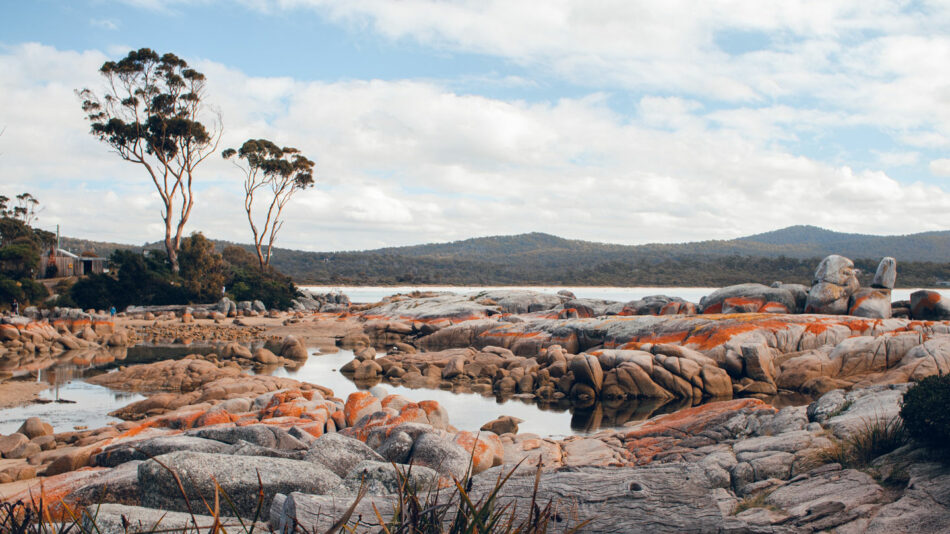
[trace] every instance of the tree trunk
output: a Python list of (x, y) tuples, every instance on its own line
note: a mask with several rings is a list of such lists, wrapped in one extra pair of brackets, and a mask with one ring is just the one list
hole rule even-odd
[(177, 253), (177, 249), (169, 231), (166, 235), (165, 242), (165, 246), (169, 262), (170, 262), (173, 273), (178, 274), (180, 270)]

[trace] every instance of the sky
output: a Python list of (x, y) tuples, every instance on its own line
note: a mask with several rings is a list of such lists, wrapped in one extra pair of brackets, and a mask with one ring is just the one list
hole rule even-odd
[[(159, 198), (143, 167), (123, 161), (90, 134), (75, 89), (105, 89), (98, 67), (141, 47), (175, 53), (207, 76), (209, 114), (219, 112), (224, 125), (219, 150), (259, 137), (298, 148), (315, 163), (316, 187), (299, 193), (288, 207), (278, 246), (310, 250), (354, 250), (540, 231), (574, 239), (629, 244), (725, 239), (809, 223), (843, 232), (902, 234), (950, 229), (950, 2), (867, 0), (722, 0), (705, 2), (614, 0), (67, 0), (0, 1), (0, 194), (32, 193), (44, 206), (37, 225), (74, 237), (137, 244), (163, 239)], [(195, 170), (196, 204), (185, 231), (237, 242), (250, 242), (240, 170), (215, 155)]]

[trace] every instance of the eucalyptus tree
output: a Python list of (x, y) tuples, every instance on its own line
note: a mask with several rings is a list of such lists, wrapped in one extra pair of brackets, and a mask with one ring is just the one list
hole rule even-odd
[(91, 134), (111, 147), (122, 159), (142, 166), (150, 177), (162, 201), (161, 217), (165, 225), (164, 245), (173, 271), (179, 272), (178, 254), (184, 229), (194, 204), (194, 173), (199, 164), (216, 151), (221, 132), (220, 114), (207, 109), (205, 102), (206, 79), (203, 74), (192, 68), (182, 59), (171, 53), (162, 55), (143, 47), (118, 61), (106, 61), (99, 70), (107, 83), (101, 96), (87, 88), (77, 91), (91, 126)]
[[(269, 265), (273, 246), (278, 232), (283, 225), (282, 214), (284, 208), (296, 192), (311, 187), (314, 183), (313, 172), (314, 162), (303, 156), (298, 149), (289, 147), (279, 147), (274, 143), (266, 139), (249, 139), (238, 149), (225, 149), (221, 155), (226, 159), (238, 158), (233, 163), (244, 172), (245, 207), (261, 271)], [(255, 196), (259, 191), (270, 195), (260, 228), (255, 221), (254, 208)], [(266, 239), (266, 253), (263, 245)]]

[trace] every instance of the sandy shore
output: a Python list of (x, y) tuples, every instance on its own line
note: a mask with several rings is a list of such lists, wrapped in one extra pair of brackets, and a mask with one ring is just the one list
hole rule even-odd
[(38, 394), (48, 388), (49, 384), (42, 382), (29, 382), (8, 380), (0, 384), (0, 409), (5, 409), (27, 404), (36, 399)]

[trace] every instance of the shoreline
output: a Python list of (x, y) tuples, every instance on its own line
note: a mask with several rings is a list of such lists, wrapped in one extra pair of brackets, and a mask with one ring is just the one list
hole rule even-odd
[(40, 393), (50, 388), (50, 384), (37, 382), (27, 382), (13, 379), (9, 379), (0, 383), (0, 410), (14, 408), (31, 404), (37, 399)]

